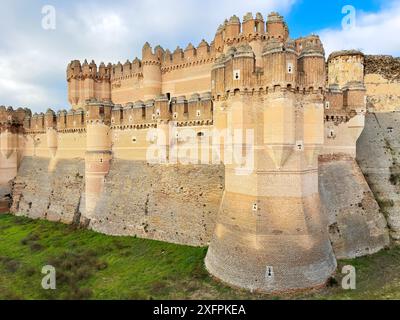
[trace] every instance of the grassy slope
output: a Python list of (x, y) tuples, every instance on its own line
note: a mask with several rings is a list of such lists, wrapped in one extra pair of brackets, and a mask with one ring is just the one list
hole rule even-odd
[[(373, 256), (349, 261), (341, 261), (338, 265), (351, 264), (357, 268), (357, 291), (343, 291), (337, 286), (304, 295), (275, 297), (251, 294), (247, 292), (230, 288), (210, 278), (202, 265), (207, 249), (169, 244), (156, 241), (125, 237), (110, 237), (87, 230), (77, 230), (70, 226), (44, 221), (34, 221), (24, 218), (7, 215), (0, 215), (0, 299), (178, 299), (202, 299), (307, 298), (330, 299), (400, 298), (400, 248), (383, 251)], [(57, 290), (42, 290), (41, 285), (41, 268), (48, 264), (55, 266), (57, 271)]]

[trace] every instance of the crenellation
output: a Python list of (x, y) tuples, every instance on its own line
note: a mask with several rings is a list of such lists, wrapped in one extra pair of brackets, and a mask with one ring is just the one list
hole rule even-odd
[(52, 109), (49, 108), (46, 112), (45, 115), (45, 125), (46, 129), (52, 128), (56, 128), (57, 126), (57, 117), (55, 113)]
[(268, 16), (266, 25), (267, 37), (269, 39), (276, 39), (280, 41), (285, 42), (287, 39), (289, 35), (289, 30), (282, 16), (275, 12), (268, 14)]

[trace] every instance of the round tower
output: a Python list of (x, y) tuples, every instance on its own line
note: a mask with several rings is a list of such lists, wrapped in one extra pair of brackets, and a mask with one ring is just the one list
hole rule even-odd
[(364, 83), (364, 54), (357, 50), (346, 50), (332, 53), (328, 59), (328, 82), (329, 86), (335, 85), (339, 85), (339, 88), (342, 89), (350, 82), (355, 82)]
[(300, 54), (298, 62), (299, 72), (299, 83), (301, 87), (307, 90), (315, 90), (322, 89), (326, 87), (326, 74), (325, 53), (321, 42), (318, 36), (311, 36), (304, 40), (301, 45)]
[(74, 60), (68, 65), (67, 70), (68, 93), (68, 100), (72, 107), (75, 108), (80, 102), (80, 80), (82, 69), (80, 62), (78, 60)]
[(277, 40), (282, 42), (286, 41), (289, 35), (289, 31), (287, 26), (282, 16), (275, 12), (269, 14), (267, 20), (267, 38), (270, 39), (277, 39)]
[(102, 101), (111, 101), (111, 84), (110, 80), (111, 76), (111, 68), (113, 67), (109, 63), (107, 67), (102, 61), (99, 67), (98, 78), (98, 82), (99, 80), (97, 91), (98, 89), (98, 95), (97, 93), (98, 98)]
[(47, 146), (49, 150), (51, 157), (54, 158), (56, 154), (58, 146), (58, 139), (56, 127), (57, 125), (57, 119), (55, 114), (53, 110), (49, 109), (48, 109), (45, 115), (46, 139), (47, 137)]
[(97, 72), (97, 67), (93, 60), (89, 65), (86, 59), (82, 65), (82, 79), (83, 77), (82, 89), (81, 100), (83, 97), (83, 101), (81, 101), (81, 104), (77, 107), (80, 107), (83, 102), (95, 98), (95, 79)]
[(157, 54), (152, 52), (152, 49), (149, 44), (147, 41), (143, 48), (142, 53), (142, 62), (143, 82), (144, 100), (153, 99), (161, 94), (161, 58)]
[(0, 184), (5, 184), (16, 176), (18, 164), (18, 157), (17, 153), (18, 143), (18, 130), (19, 124), (15, 116), (16, 116), (15, 111), (10, 107), (6, 109), (4, 106), (0, 106)]
[(256, 57), (256, 67), (262, 67), (262, 52), (265, 41), (264, 39), (265, 35), (265, 23), (263, 17), (261, 13), (257, 13), (255, 19), (251, 13), (247, 13), (243, 18), (242, 29), (242, 36), (244, 36), (251, 47)]
[[(239, 46), (236, 48), (232, 47), (228, 52), (226, 56), (225, 62), (227, 66), (227, 71), (225, 75), (225, 82), (226, 90), (235, 91), (233, 90), (241, 89), (250, 88), (255, 70), (255, 55), (250, 45), (244, 44)], [(230, 73), (228, 70), (233, 70)]]
[(240, 19), (235, 15), (233, 16), (232, 16), (226, 24), (225, 29), (225, 35), (224, 39), (228, 45), (231, 45), (232, 44), (234, 39), (238, 37), (241, 31), (241, 26)]
[(297, 72), (297, 54), (294, 42), (290, 40), (283, 42), (275, 38), (270, 38), (267, 42), (263, 50), (263, 65), (264, 69), (265, 85), (270, 88), (278, 86), (282, 88), (291, 88), (296, 86)]
[(85, 160), (86, 180), (86, 211), (85, 215), (89, 220), (103, 191), (105, 175), (109, 173), (111, 158), (111, 135), (110, 131), (111, 117), (111, 111), (112, 105), (98, 102), (92, 102), (87, 105), (86, 124), (87, 131), (86, 138), (86, 156)]

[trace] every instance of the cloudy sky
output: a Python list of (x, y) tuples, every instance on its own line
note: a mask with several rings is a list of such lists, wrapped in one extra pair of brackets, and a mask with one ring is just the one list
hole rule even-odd
[[(124, 62), (141, 56), (141, 49), (145, 41), (149, 41), (153, 47), (158, 44), (165, 48), (175, 49), (177, 45), (184, 48), (191, 41), (195, 46), (204, 38), (210, 42), (213, 38), (218, 25), (225, 19), (235, 14), (241, 17), (247, 12), (260, 12), (265, 16), (271, 11), (277, 11), (286, 17), (292, 37), (304, 36), (313, 33), (319, 34), (323, 40), (327, 54), (335, 50), (354, 48), (360, 49), (369, 54), (385, 54), (400, 56), (400, 0), (332, 0), (328, 1), (312, 0), (147, 0), (80, 1), (1, 0), (0, 9), (0, 105), (29, 107), (34, 111), (44, 111), (49, 107), (55, 109), (68, 108), (65, 72), (68, 62), (73, 59), (93, 59), (97, 62)], [(55, 30), (47, 30), (43, 28), (43, 8), (46, 4), (55, 7)], [(341, 23), (346, 14), (341, 12), (345, 5), (352, 5), (356, 10), (355, 23), (344, 29)]]

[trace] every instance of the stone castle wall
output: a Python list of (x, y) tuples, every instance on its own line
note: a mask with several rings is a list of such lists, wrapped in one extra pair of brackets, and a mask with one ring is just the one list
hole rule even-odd
[(222, 165), (150, 165), (143, 161), (117, 160), (112, 161), (111, 169), (106, 178), (104, 190), (94, 212), (90, 217), (90, 227), (94, 230), (107, 234), (136, 236), (183, 244), (196, 245), (206, 245), (210, 242), (223, 191), (224, 179), (224, 170)]
[(365, 61), (365, 84), (367, 91), (367, 107), (373, 112), (381, 112), (400, 111), (400, 58), (395, 58), (391, 56), (366, 56)]
[(357, 160), (373, 193), (379, 204), (381, 209), (387, 220), (391, 236), (396, 241), (400, 241), (400, 141), (400, 133), (399, 129), (400, 117), (400, 112), (390, 112), (388, 113), (376, 113), (368, 114), (366, 118), (365, 128), (357, 143)]
[(320, 157), (319, 166), (319, 188), (324, 208), (327, 212), (329, 221), (329, 229), (330, 237), (337, 259), (348, 259), (375, 253), (388, 245), (390, 241), (387, 229), (387, 223), (367, 183), (361, 170), (353, 157), (345, 155), (338, 155), (334, 156), (324, 156)]
[(25, 157), (20, 166), (17, 177), (13, 181), (12, 186), (13, 202), (10, 210), (17, 215), (27, 216), (31, 218), (37, 218), (46, 219), (52, 221), (58, 221), (70, 224), (74, 222), (79, 222), (81, 213), (80, 208), (81, 199), (84, 188), (85, 165), (83, 159), (65, 160), (60, 160), (53, 169), (49, 169), (50, 163), (49, 158), (35, 157)]

